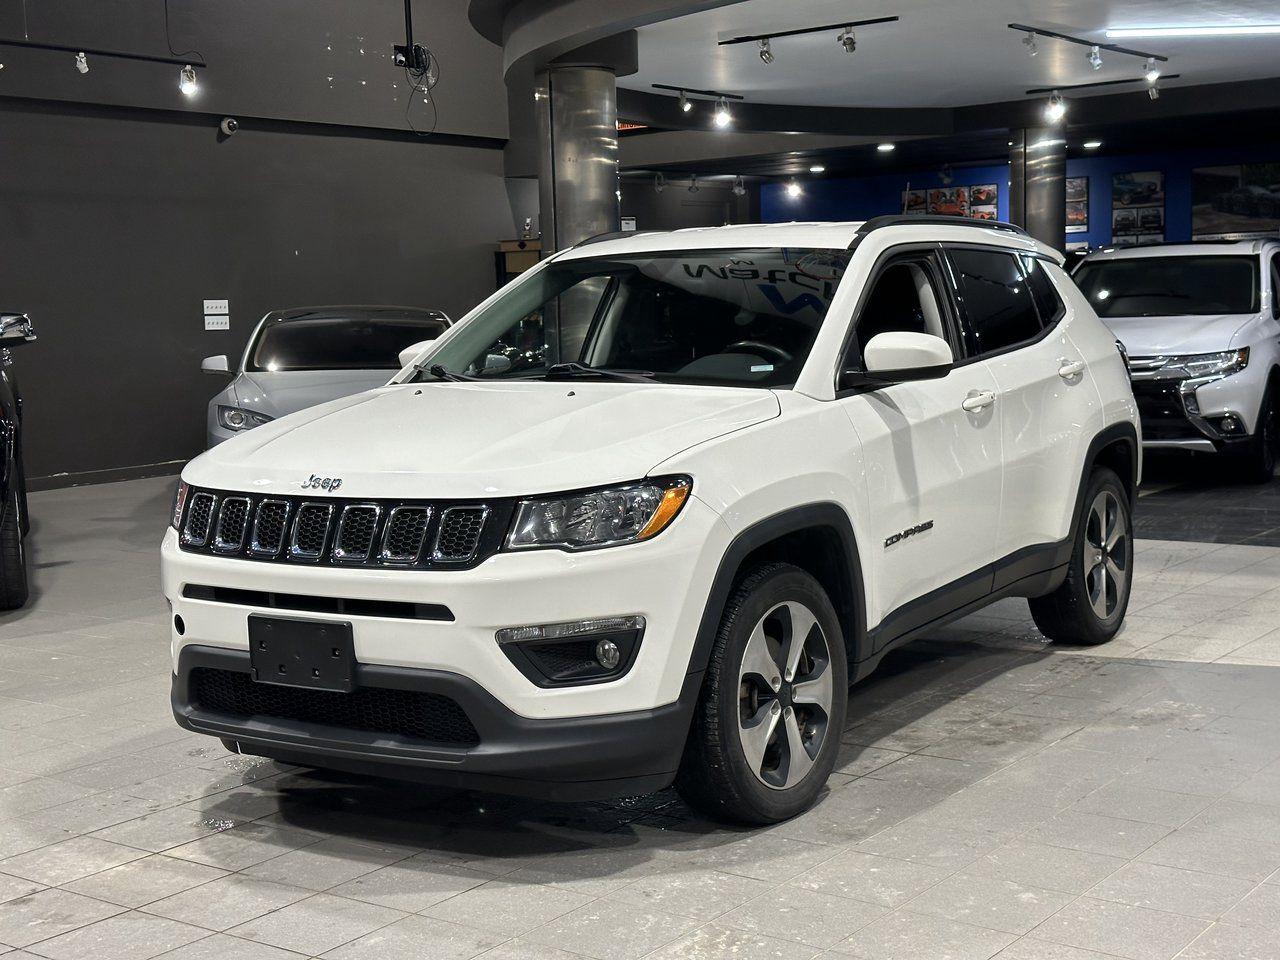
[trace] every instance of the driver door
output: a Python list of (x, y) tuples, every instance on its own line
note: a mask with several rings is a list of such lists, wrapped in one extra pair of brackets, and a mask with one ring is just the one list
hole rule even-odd
[(943, 377), (840, 392), (838, 399), (863, 449), (870, 536), (863, 549), (875, 555), (863, 564), (869, 573), (867, 622), (877, 650), (894, 638), (990, 592), (1001, 494), (1002, 470), (1000, 416), (996, 381), (984, 362), (964, 363), (954, 305), (948, 294), (939, 251), (932, 246), (889, 252), (878, 263), (855, 316), (841, 369), (863, 369), (862, 351), (875, 334), (898, 331), (929, 333), (947, 340), (959, 362)]

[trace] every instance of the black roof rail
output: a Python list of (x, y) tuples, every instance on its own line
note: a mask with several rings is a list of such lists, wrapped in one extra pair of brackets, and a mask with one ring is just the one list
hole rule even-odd
[(633, 230), (627, 231), (620, 230), (606, 232), (588, 237), (565, 249), (572, 249), (600, 242), (646, 234), (660, 233), (665, 231), (651, 230)]
[(977, 220), (959, 216), (935, 215), (892, 214), (874, 217), (864, 222), (858, 229), (854, 239), (854, 244), (873, 231), (886, 227), (904, 225), (944, 225), (974, 227), (1012, 233), (1024, 237), (1031, 237), (1023, 228), (1007, 222), (991, 220)]

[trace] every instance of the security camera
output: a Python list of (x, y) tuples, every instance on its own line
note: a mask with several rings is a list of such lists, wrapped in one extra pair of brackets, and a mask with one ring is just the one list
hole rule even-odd
[(229, 136), (235, 133), (239, 128), (239, 121), (232, 117), (224, 117), (220, 123), (220, 131), (225, 135)]

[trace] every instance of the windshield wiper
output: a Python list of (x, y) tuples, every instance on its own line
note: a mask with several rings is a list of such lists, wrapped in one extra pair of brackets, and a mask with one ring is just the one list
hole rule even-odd
[(653, 372), (636, 370), (623, 370), (595, 367), (577, 362), (565, 362), (549, 365), (543, 373), (543, 379), (554, 379), (596, 378), (621, 381), (640, 382), (652, 382), (656, 376)]
[(481, 378), (449, 371), (440, 364), (434, 364), (425, 368), (415, 364), (414, 368), (417, 374), (427, 373), (438, 380), (457, 382), (467, 382), (477, 380)]

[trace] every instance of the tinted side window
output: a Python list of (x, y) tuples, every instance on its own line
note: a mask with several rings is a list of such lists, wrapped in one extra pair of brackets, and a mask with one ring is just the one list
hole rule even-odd
[(1042, 324), (1048, 326), (1056, 322), (1064, 312), (1065, 307), (1049, 276), (1043, 261), (1035, 257), (1021, 257), (1022, 263)]
[(1272, 313), (1274, 318), (1280, 319), (1280, 254), (1276, 254), (1271, 258)]
[(958, 292), (963, 301), (965, 318), (965, 336), (969, 355), (978, 356), (1002, 350), (1038, 336), (1042, 328), (1030, 287), (1014, 255), (994, 251), (958, 248), (948, 251), (956, 272)]

